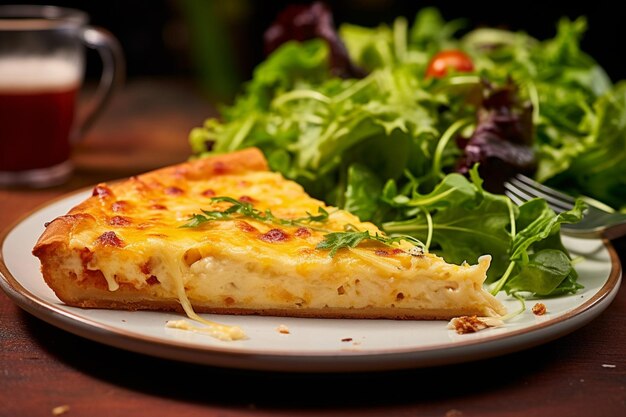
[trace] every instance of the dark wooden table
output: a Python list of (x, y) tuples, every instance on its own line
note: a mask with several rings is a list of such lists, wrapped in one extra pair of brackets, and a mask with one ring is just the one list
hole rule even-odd
[[(479, 416), (515, 417), (552, 416), (611, 417), (626, 416), (626, 290), (622, 287), (613, 303), (597, 318), (584, 327), (559, 339), (528, 350), (491, 359), (457, 365), (389, 372), (345, 374), (301, 374), (235, 370), (181, 363), (142, 355), (96, 343), (56, 328), (24, 312), (0, 290), (0, 417), (51, 416), (55, 407), (64, 406), (66, 416), (112, 417), (205, 416), (235, 417), (252, 416), (427, 416), (446, 417)], [(63, 186), (42, 190), (0, 190), (0, 228), (8, 227), (41, 204), (76, 189), (101, 181), (115, 179), (185, 160), (190, 152), (187, 141), (189, 130), (214, 113), (213, 107), (189, 83), (167, 80), (131, 80), (113, 100), (110, 107), (76, 151), (77, 172), (71, 181)], [(614, 242), (622, 261), (626, 261), (626, 241), (621, 239)]]

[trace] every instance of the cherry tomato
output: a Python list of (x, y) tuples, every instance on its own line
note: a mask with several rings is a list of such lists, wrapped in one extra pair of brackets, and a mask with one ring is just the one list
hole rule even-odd
[(426, 77), (434, 77), (439, 78), (445, 76), (449, 69), (460, 72), (470, 72), (474, 70), (474, 66), (471, 58), (465, 53), (456, 49), (450, 50), (443, 50), (435, 54), (431, 59), (426, 70)]

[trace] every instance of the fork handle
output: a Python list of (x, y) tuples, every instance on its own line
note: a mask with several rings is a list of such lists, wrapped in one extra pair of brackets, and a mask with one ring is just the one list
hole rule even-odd
[(610, 240), (612, 240), (626, 235), (626, 223), (617, 223), (609, 226), (599, 226), (595, 228), (587, 229), (580, 229), (564, 227), (561, 227), (561, 234), (577, 238), (592, 239), (604, 238)]
[(626, 223), (617, 223), (619, 224), (612, 225), (606, 228), (602, 234), (602, 236), (606, 238), (607, 239), (612, 240), (626, 235)]
[(604, 238), (606, 237), (604, 233), (607, 232), (600, 229), (586, 229), (582, 230), (578, 229), (561, 227), (560, 231), (562, 235), (578, 238), (587, 239), (593, 239)]

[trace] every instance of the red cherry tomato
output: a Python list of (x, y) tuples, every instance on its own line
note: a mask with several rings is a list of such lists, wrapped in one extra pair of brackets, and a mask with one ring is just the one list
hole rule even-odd
[(470, 72), (474, 70), (474, 66), (471, 58), (465, 53), (459, 50), (454, 49), (452, 50), (444, 50), (437, 53), (431, 58), (426, 70), (426, 77), (434, 77), (439, 78), (445, 76), (449, 69), (459, 72)]

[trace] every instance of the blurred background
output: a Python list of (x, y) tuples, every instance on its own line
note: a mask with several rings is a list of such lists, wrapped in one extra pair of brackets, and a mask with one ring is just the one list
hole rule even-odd
[[(270, 0), (165, 0), (143, 1), (138, 0), (112, 1), (49, 0), (45, 1), (10, 1), (6, 3), (51, 4), (82, 9), (91, 15), (91, 23), (110, 30), (121, 42), (127, 61), (127, 81), (142, 77), (184, 77), (196, 83), (202, 93), (212, 101), (230, 102), (239, 89), (242, 82), (250, 78), (254, 68), (263, 58), (263, 33), (281, 10), (294, 1)], [(326, 2), (333, 10), (336, 25), (347, 22), (368, 26), (391, 23), (396, 16), (403, 15), (411, 22), (419, 8), (436, 5), (446, 20), (466, 18), (468, 29), (478, 26), (492, 26), (524, 31), (540, 39), (553, 37), (558, 19), (563, 16), (574, 18), (585, 16), (588, 21), (588, 30), (582, 44), (584, 50), (591, 55), (603, 66), (614, 81), (626, 78), (626, 67), (622, 63), (621, 55), (622, 41), (626, 39), (622, 14), (616, 11), (615, 4), (607, 1), (578, 2), (479, 2), (372, 0), (338, 0)], [(97, 56), (88, 56), (88, 77), (96, 78), (99, 72)], [(309, 3), (305, 0), (296, 3)]]

